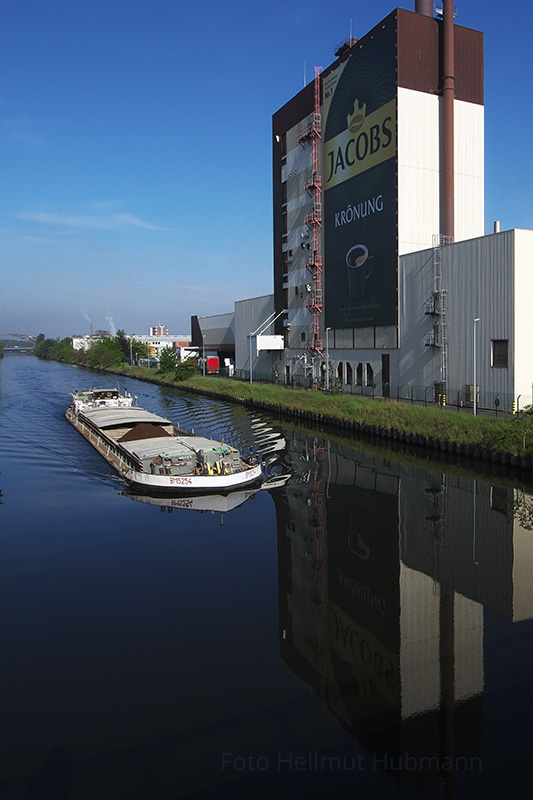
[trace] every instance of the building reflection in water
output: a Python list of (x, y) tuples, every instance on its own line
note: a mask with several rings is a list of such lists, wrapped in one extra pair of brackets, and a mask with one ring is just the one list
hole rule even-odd
[(517, 621), (533, 617), (533, 598), (528, 584), (533, 564), (533, 539), (509, 513), (514, 492), (468, 478), (407, 466), (337, 446), (334, 451), (327, 441), (294, 438), (286, 443), (295, 468), (290, 486), (274, 495), (278, 524), (281, 654), (288, 666), (315, 688), (326, 708), (348, 729), (372, 758), (403, 785), (444, 786), (452, 796), (456, 771), (481, 769), (484, 672), (483, 658), (484, 606), (507, 620)]

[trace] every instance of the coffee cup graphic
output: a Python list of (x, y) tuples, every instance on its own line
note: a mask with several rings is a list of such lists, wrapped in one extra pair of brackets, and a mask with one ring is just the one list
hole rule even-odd
[(371, 269), (371, 265), (368, 252), (368, 248), (362, 244), (357, 244), (350, 249), (346, 255), (346, 260), (348, 271), (349, 295), (355, 299), (359, 299), (363, 297), (365, 292), (366, 281), (370, 275)]

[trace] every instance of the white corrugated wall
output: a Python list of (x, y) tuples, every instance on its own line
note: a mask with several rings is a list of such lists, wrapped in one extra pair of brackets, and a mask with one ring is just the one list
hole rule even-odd
[[(440, 232), (441, 187), (442, 125), (441, 99), (435, 95), (398, 88), (398, 167), (399, 251), (400, 255), (433, 246), (433, 235)], [(482, 236), (484, 232), (484, 106), (459, 101), (454, 102), (455, 162), (455, 241)]]

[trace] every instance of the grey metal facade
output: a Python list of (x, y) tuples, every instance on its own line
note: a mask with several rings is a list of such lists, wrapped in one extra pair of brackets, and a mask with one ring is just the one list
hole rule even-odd
[[(531, 395), (531, 383), (518, 386), (515, 379), (515, 340), (517, 335), (528, 336), (527, 330), (516, 331), (523, 325), (515, 316), (515, 286), (517, 277), (528, 270), (528, 264), (515, 261), (515, 235), (531, 233), (511, 230), (442, 247), (442, 285), (447, 297), (447, 333), (446, 376), (442, 375), (442, 341), (427, 345), (440, 323), (439, 315), (427, 312), (435, 288), (434, 250), (425, 250), (403, 256), (400, 260), (400, 316), (397, 379), (399, 383), (428, 386), (443, 383), (448, 391), (458, 391), (474, 384), (474, 319), (480, 320), (476, 324), (476, 381), (480, 392), (505, 395), (512, 395), (522, 392)], [(498, 366), (493, 363), (493, 341), (508, 342), (508, 366)]]
[[(271, 353), (267, 351), (256, 353), (255, 348), (255, 343), (252, 339), (252, 347), (250, 348), (250, 334), (274, 315), (274, 301), (273, 294), (235, 302), (235, 366), (237, 370), (250, 370), (250, 349), (252, 358), (252, 371), (259, 373), (266, 373), (272, 370), (275, 359), (279, 356), (279, 352)], [(272, 324), (265, 333), (273, 333), (273, 328)]]

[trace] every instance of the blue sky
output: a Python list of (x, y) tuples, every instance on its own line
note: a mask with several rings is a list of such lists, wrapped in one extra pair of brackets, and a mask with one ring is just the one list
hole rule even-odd
[[(18, 0), (0, 4), (1, 51), (0, 56), (0, 331), (63, 337), (100, 328), (123, 328), (128, 332), (147, 333), (150, 325), (162, 322), (174, 333), (190, 333), (190, 316), (232, 312), (234, 301), (272, 292), (271, 115), (313, 77), (313, 67), (331, 64), (335, 46), (351, 32), (361, 37), (397, 5), (386, 1), (320, 3), (313, 0), (276, 0), (264, 5), (235, 0), (189, 3), (173, 0)], [(486, 233), (499, 218), (503, 228), (533, 228), (533, 174), (530, 139), (533, 106), (531, 41), (533, 7), (517, 0), (456, 2), (456, 23), (485, 32), (485, 203)], [(413, 11), (415, 0), (408, 0), (398, 5)]]

